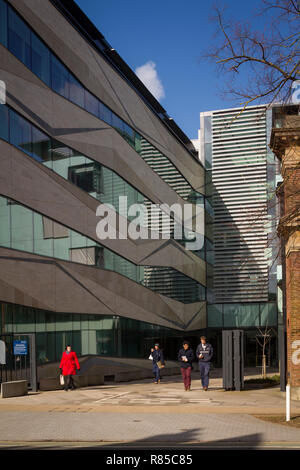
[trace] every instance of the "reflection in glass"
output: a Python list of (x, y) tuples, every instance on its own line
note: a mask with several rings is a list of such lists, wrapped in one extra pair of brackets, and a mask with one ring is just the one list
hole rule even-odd
[(8, 109), (5, 105), (1, 104), (0, 107), (0, 138), (7, 141), (9, 140), (9, 124)]
[(10, 7), (8, 10), (9, 21), (8, 25), (9, 41), (9, 48), (12, 53), (23, 63), (29, 68), (31, 68), (31, 57), (30, 34), (30, 30), (28, 26), (22, 20)]
[(0, 43), (7, 47), (7, 3), (2, 0), (0, 0)]
[(40, 39), (31, 31), (31, 53), (32, 71), (45, 83), (49, 86), (51, 85), (50, 70), (50, 51)]
[(205, 299), (205, 288), (197, 282), (172, 268), (139, 266), (122, 257), (92, 240), (48, 218), (4, 197), (0, 197), (0, 219), (3, 223), (5, 228), (1, 227), (0, 236), (1, 245), (28, 252), (75, 262), (82, 264), (96, 266), (102, 269), (112, 270), (159, 293), (185, 303), (196, 302)]
[(82, 86), (75, 77), (71, 74), (69, 74), (69, 86), (70, 100), (79, 106), (83, 108), (84, 106), (84, 89)]
[(10, 142), (15, 146), (19, 148), (26, 153), (31, 154), (32, 152), (32, 137), (31, 126), (28, 121), (27, 121), (17, 114), (10, 109), (9, 111), (10, 119)]
[(69, 99), (69, 72), (59, 60), (51, 53), (51, 67), (52, 77), (51, 75), (52, 83), (52, 89), (65, 98)]

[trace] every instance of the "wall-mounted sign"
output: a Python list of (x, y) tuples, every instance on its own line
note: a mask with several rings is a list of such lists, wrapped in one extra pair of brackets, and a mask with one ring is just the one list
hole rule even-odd
[(28, 354), (27, 341), (25, 340), (14, 340), (13, 343), (13, 347), (14, 355), (18, 355), (16, 356), (22, 355), (26, 355)]

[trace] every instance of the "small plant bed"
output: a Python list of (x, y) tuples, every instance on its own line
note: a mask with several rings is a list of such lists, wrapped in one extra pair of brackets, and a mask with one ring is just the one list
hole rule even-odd
[(257, 418), (261, 420), (277, 424), (287, 425), (288, 426), (296, 428), (300, 428), (300, 417), (299, 415), (291, 417), (290, 421), (286, 421), (286, 419), (285, 415), (276, 415), (272, 416), (264, 415), (253, 415)]
[(263, 378), (258, 378), (248, 379), (244, 381), (245, 385), (251, 387), (249, 388), (254, 388), (258, 387), (260, 388), (276, 386), (280, 384), (280, 376), (278, 375), (274, 375), (274, 376)]

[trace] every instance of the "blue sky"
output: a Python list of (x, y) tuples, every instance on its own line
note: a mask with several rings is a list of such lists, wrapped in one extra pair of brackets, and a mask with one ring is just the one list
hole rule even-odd
[[(105, 0), (76, 0), (76, 2), (120, 55), (134, 71), (139, 67), (151, 62), (152, 68), (156, 71), (163, 88), (165, 96), (158, 99), (168, 113), (190, 138), (196, 138), (199, 125), (199, 112), (204, 111), (235, 106), (237, 102), (228, 96), (225, 101), (222, 95), (222, 77), (218, 76), (214, 65), (201, 58), (202, 54), (207, 50), (214, 40), (213, 36), (217, 26), (209, 21), (213, 13), (212, 6), (216, 3), (212, 0)], [(226, 3), (228, 15), (232, 18), (242, 21), (247, 20), (257, 7), (261, 4), (260, 0), (252, 0), (246, 3), (239, 0), (228, 0)], [(255, 26), (259, 27), (260, 18), (256, 18)], [(150, 64), (148, 71), (152, 72)]]

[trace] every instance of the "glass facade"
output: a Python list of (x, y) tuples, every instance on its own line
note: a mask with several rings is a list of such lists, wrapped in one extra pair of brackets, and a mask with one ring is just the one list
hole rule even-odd
[[(163, 180), (168, 184), (184, 199), (192, 199), (196, 193), (188, 182), (171, 161), (135, 130), (84, 87), (80, 83), (75, 77), (23, 20), (15, 10), (3, 0), (0, 0), (0, 40), (2, 44), (45, 83), (60, 95), (76, 104), (114, 128)], [(166, 173), (166, 164), (169, 171)]]
[(211, 328), (237, 328), (260, 327), (268, 326), (269, 327), (277, 327), (277, 306), (276, 302), (270, 302), (266, 303), (263, 302), (259, 303), (232, 303), (207, 305), (207, 326)]
[[(7, 105), (1, 105), (0, 112), (0, 121), (2, 125), (0, 131), (0, 137), (18, 148), (36, 160), (79, 187), (91, 196), (105, 204), (112, 204), (118, 212), (120, 196), (126, 196), (128, 207), (134, 204), (145, 204), (151, 214), (151, 207), (153, 203), (116, 173), (108, 168), (47, 135), (22, 116)], [(156, 224), (157, 214), (144, 225), (155, 231), (163, 233), (163, 217), (167, 216), (159, 209), (160, 225)], [(203, 244), (203, 248), (193, 252), (198, 256), (205, 260), (205, 248)], [(170, 238), (174, 238), (174, 222), (167, 217), (166, 222), (171, 224)], [(187, 242), (191, 242), (191, 238), (186, 241), (183, 230), (183, 239), (177, 241), (185, 247)], [(204, 206), (204, 199), (203, 195), (198, 195), (197, 204)], [(134, 219), (136, 216), (128, 216), (128, 220)], [(194, 232), (189, 232), (192, 237)]]
[[(144, 322), (118, 316), (96, 315), (85, 314), (59, 313), (19, 305), (0, 302), (0, 334), (17, 334), (36, 333), (37, 359), (38, 365), (59, 361), (66, 345), (70, 343), (78, 355), (95, 355), (117, 357), (148, 358), (150, 349), (155, 342), (159, 342), (163, 348), (165, 357), (171, 360), (177, 360), (178, 351), (182, 344), (183, 339), (189, 340), (192, 348), (196, 349), (201, 335), (205, 334), (214, 349), (213, 363), (214, 367), (222, 367), (222, 337), (220, 329), (211, 327), (206, 329), (189, 332), (184, 332)], [(244, 329), (245, 367), (261, 367), (261, 358), (256, 337), (258, 332), (256, 327)], [(267, 352), (269, 357), (268, 366), (278, 367), (278, 351), (276, 337), (276, 328), (273, 328), (272, 339)], [(218, 315), (218, 305), (214, 314)]]
[(146, 358), (153, 341), (176, 335), (176, 331), (161, 326), (117, 316), (54, 313), (52, 312), (14, 304), (0, 303), (0, 330), (1, 334), (18, 333), (36, 333), (37, 365), (59, 361), (67, 344), (71, 344), (78, 355), (94, 355), (118, 357), (137, 357)]
[(139, 266), (120, 256), (96, 242), (10, 199), (0, 196), (0, 246), (79, 263), (114, 271), (154, 291), (165, 295), (181, 302), (188, 303), (205, 300), (205, 287), (188, 277), (172, 268)]

